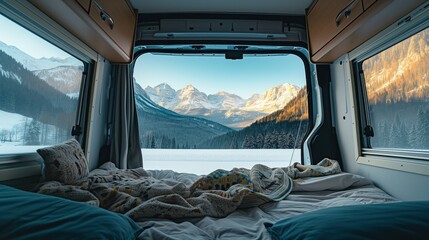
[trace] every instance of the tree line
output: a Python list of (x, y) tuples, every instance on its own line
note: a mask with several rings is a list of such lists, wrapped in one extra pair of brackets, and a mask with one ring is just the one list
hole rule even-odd
[(307, 131), (308, 124), (308, 120), (288, 122), (290, 121), (277, 122), (274, 120), (269, 122), (255, 123), (241, 131), (231, 132), (224, 135), (213, 138), (198, 145), (198, 148), (217, 149), (285, 149), (300, 148), (303, 139)]
[(70, 133), (68, 129), (62, 129), (55, 126), (43, 123), (27, 117), (23, 117), (23, 122), (16, 124), (10, 129), (0, 129), (0, 143), (10, 142), (19, 143), (22, 145), (31, 145), (35, 146), (40, 145), (51, 145), (62, 142), (70, 138)]
[(177, 142), (176, 137), (170, 137), (165, 135), (161, 135), (152, 133), (145, 133), (140, 136), (140, 147), (142, 148), (163, 149), (193, 149), (198, 148), (196, 144), (192, 145), (187, 141), (183, 143), (179, 142)]
[(374, 136), (371, 140), (371, 146), (374, 147), (389, 148), (412, 149), (429, 149), (429, 108), (425, 108), (420, 106), (417, 111), (417, 116), (415, 121), (404, 121), (402, 117), (396, 113), (393, 119), (388, 118), (377, 121), (374, 125)]

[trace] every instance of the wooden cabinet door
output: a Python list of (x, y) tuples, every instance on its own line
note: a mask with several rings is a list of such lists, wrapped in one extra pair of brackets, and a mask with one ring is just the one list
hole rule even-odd
[(128, 4), (126, 0), (92, 0), (90, 11), (90, 16), (112, 39), (125, 53), (132, 55), (136, 22), (136, 17), (133, 10)]
[(363, 8), (361, 0), (318, 0), (310, 10), (307, 16), (307, 21), (310, 44), (310, 51), (313, 56), (318, 51), (354, 20), (363, 12)]

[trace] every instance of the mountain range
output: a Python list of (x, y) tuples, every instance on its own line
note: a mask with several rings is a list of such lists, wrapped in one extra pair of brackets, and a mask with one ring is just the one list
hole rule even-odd
[(69, 57), (64, 59), (56, 58), (35, 58), (22, 51), (14, 46), (8, 45), (0, 41), (0, 51), (2, 51), (9, 56), (13, 56), (14, 60), (21, 64), (39, 78), (43, 80), (51, 86), (63, 93), (67, 94), (69, 97), (76, 98), (79, 92), (83, 69), (83, 63), (73, 57)]
[(144, 89), (152, 101), (161, 106), (181, 114), (196, 116), (205, 118), (222, 124), (232, 128), (239, 129), (247, 126), (261, 117), (278, 110), (285, 106), (288, 102), (296, 96), (299, 89), (298, 87), (287, 83), (269, 89), (262, 94), (253, 94), (249, 99), (244, 99), (237, 95), (223, 91), (215, 94), (207, 94), (199, 90), (192, 85), (188, 85), (182, 89), (176, 90), (166, 83), (163, 83), (153, 87), (148, 86)]
[(69, 57), (64, 59), (58, 58), (44, 58), (46, 57), (39, 58), (35, 58), (31, 56), (14, 46), (8, 45), (0, 41), (0, 50), (4, 52), (8, 55), (13, 57), (16, 61), (22, 64), (27, 70), (32, 71), (48, 69), (52, 69), (61, 66), (81, 66), (84, 64), (75, 58)]
[[(169, 148), (190, 148), (197, 145), (202, 141), (210, 139), (217, 136), (222, 135), (233, 130), (218, 123), (202, 118), (183, 115), (167, 109), (159, 105), (151, 100), (147, 93), (143, 90), (139, 84), (135, 83), (136, 105), (139, 121), (139, 130), (142, 147), (151, 147), (151, 145), (156, 148), (162, 147)], [(168, 146), (163, 146), (163, 142), (170, 142)]]

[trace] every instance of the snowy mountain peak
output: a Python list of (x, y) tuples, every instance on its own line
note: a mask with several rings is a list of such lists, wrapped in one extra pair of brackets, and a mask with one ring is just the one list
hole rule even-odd
[(176, 91), (171, 87), (168, 84), (165, 83), (157, 85), (154, 89), (157, 93), (164, 96), (169, 95), (174, 95)]
[(193, 91), (197, 92), (201, 92), (192, 85), (190, 84), (188, 85), (184, 88), (181, 90), (179, 91), (184, 92), (195, 92)]
[(153, 88), (149, 86), (148, 85), (145, 89), (146, 93), (149, 95), (150, 99), (161, 106), (168, 108), (169, 108), (175, 104), (177, 97), (177, 95), (176, 91), (167, 84), (163, 83), (158, 85)]
[(209, 102), (208, 97), (205, 93), (201, 92), (192, 85), (187, 85), (186, 87), (178, 91), (177, 92), (179, 101), (174, 110), (179, 112), (186, 113), (191, 110), (194, 109), (199, 108), (212, 109), (213, 107)]
[(71, 66), (66, 66), (62, 65), (51, 69), (39, 70), (33, 71), (34, 75), (38, 77), (43, 80), (51, 86), (65, 94), (69, 96), (74, 96), (80, 91), (82, 74), (83, 70), (83, 67)]
[(292, 99), (296, 96), (299, 90), (299, 87), (287, 83), (285, 84), (276, 86), (267, 90), (263, 94), (259, 95), (253, 95), (247, 102), (244, 108), (244, 110), (261, 112), (266, 113), (271, 113), (276, 111), (282, 108)]
[(174, 90), (170, 85), (164, 82), (165, 83), (162, 83), (156, 86), (155, 89), (161, 89)]

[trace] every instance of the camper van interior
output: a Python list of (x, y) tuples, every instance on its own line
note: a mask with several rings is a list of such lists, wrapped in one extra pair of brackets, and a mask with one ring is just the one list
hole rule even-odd
[(429, 1), (423, 0), (268, 0), (264, 1), (130, 0), (1, 0), (0, 8), (0, 239), (429, 239)]

